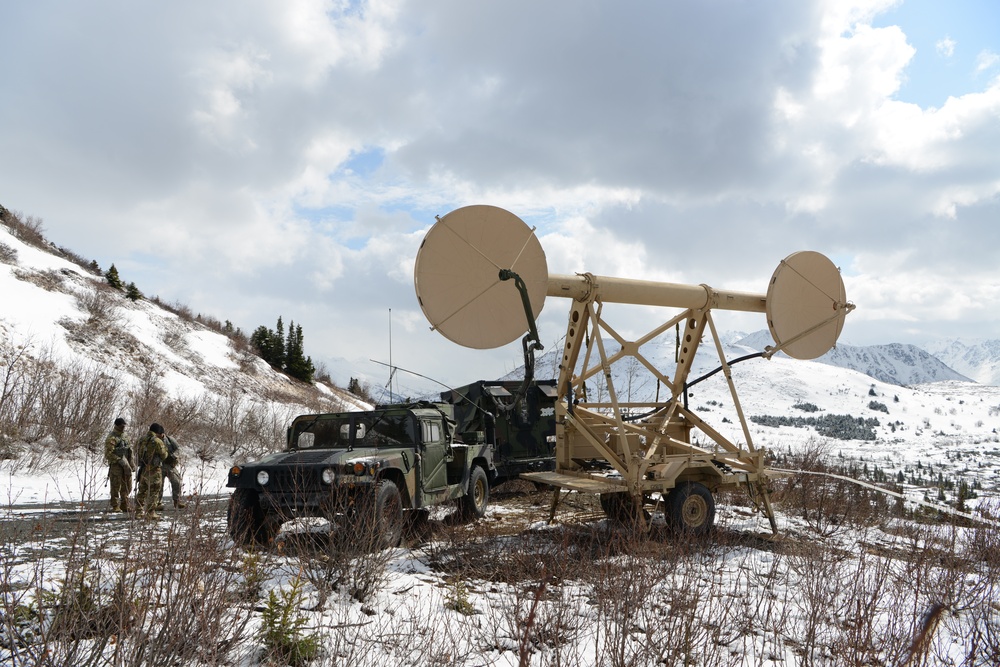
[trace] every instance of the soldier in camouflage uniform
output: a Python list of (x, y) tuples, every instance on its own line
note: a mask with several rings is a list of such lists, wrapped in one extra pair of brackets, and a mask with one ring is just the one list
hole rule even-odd
[(132, 458), (132, 450), (128, 439), (124, 436), (125, 420), (120, 417), (115, 420), (113, 429), (108, 435), (105, 441), (105, 458), (109, 468), (108, 476), (110, 485), (110, 511), (128, 512), (128, 499), (132, 489), (132, 473), (134, 462)]
[[(163, 464), (162, 469), (164, 478), (170, 481), (173, 504), (176, 509), (183, 509), (187, 505), (181, 500), (182, 486), (182, 480), (178, 469), (179, 463), (178, 452), (179, 454), (179, 445), (173, 437), (165, 434), (162, 438), (167, 448), (168, 455)], [(156, 508), (157, 512), (164, 510), (163, 499), (164, 485), (161, 480), (160, 491)]]
[(150, 427), (148, 432), (137, 444), (139, 464), (139, 477), (138, 488), (136, 496), (137, 512), (142, 512), (146, 518), (159, 518), (155, 511), (155, 506), (162, 490), (162, 482), (163, 478), (162, 465), (168, 456), (167, 448), (161, 438), (164, 433), (164, 429), (159, 423), (153, 423)]

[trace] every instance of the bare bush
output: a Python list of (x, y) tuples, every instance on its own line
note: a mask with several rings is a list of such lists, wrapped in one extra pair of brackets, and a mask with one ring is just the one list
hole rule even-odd
[(54, 437), (57, 444), (68, 450), (82, 443), (93, 451), (99, 451), (103, 435), (107, 428), (108, 415), (113, 414), (121, 401), (120, 376), (106, 372), (105, 367), (76, 361), (66, 365), (56, 366), (49, 363), (48, 381), (42, 385), (39, 397), (39, 417), (46, 431)]
[[(65, 577), (54, 578), (46, 558), (36, 561), (24, 587), (0, 589), (0, 655), (6, 664), (51, 666), (74, 665), (153, 666), (184, 664), (221, 665), (239, 663), (251, 654), (248, 625), (254, 609), (240, 602), (237, 592), (245, 575), (239, 553), (233, 551), (198, 508), (184, 520), (172, 524), (166, 532), (155, 530), (151, 524), (130, 522), (125, 540), (96, 539), (87, 521), (80, 521), (65, 543), (45, 534), (33, 535), (29, 541), (38, 550), (58, 549), (66, 561)], [(0, 572), (5, 573), (4, 581), (25, 580), (14, 575), (26, 565), (15, 556), (19, 549), (0, 548)]]
[(844, 475), (845, 471), (832, 468), (829, 463), (827, 448), (824, 444), (813, 443), (808, 447), (786, 462), (789, 467), (802, 471), (784, 480), (777, 482), (772, 500), (791, 513), (801, 516), (817, 535), (831, 536), (852, 528), (868, 526), (890, 516), (892, 512), (884, 495), (830, 475)]
[(116, 301), (117, 291), (105, 283), (95, 284), (94, 289), (85, 289), (76, 296), (77, 304), (88, 317), (86, 325), (110, 328), (118, 325), (117, 305)]
[(28, 282), (48, 291), (57, 292), (66, 292), (67, 289), (64, 284), (65, 278), (61, 272), (54, 269), (40, 271), (16, 268), (14, 271), (18, 279)]
[(16, 264), (18, 254), (16, 249), (4, 243), (0, 243), (0, 262), (11, 264)]
[(134, 423), (141, 426), (149, 425), (159, 420), (167, 412), (167, 408), (171, 401), (164, 388), (160, 377), (162, 370), (153, 362), (149, 361), (143, 367), (138, 384), (130, 388), (128, 392), (128, 408), (126, 412), (132, 415)]
[(30, 215), (26, 216), (20, 212), (7, 209), (0, 206), (0, 221), (8, 226), (15, 237), (29, 245), (47, 250), (49, 246), (44, 237), (44, 224), (41, 218)]

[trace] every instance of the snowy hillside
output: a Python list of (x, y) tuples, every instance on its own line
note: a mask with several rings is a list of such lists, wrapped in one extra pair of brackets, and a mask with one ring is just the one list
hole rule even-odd
[[(218, 430), (218, 421), (226, 419), (233, 424), (248, 416), (258, 419), (268, 414), (274, 422), (285, 422), (288, 415), (312, 409), (342, 410), (365, 408), (366, 404), (344, 390), (322, 383), (304, 384), (275, 371), (237, 340), (194, 319), (170, 311), (146, 299), (130, 300), (122, 291), (111, 288), (104, 279), (62, 256), (56, 248), (46, 249), (24, 242), (8, 227), (0, 224), (0, 378), (24, 377), (19, 364), (58, 369), (58, 373), (79, 373), (104, 380), (113, 395), (106, 406), (113, 412), (94, 416), (103, 431), (119, 412), (135, 421), (161, 418), (161, 414), (142, 414), (139, 393), (163, 393), (165, 410), (198, 409), (202, 414), (206, 438)], [(175, 427), (193, 429), (192, 420), (176, 416)], [(10, 408), (15, 398), (5, 391), (0, 408)], [(285, 424), (274, 423), (271, 431), (281, 433)]]

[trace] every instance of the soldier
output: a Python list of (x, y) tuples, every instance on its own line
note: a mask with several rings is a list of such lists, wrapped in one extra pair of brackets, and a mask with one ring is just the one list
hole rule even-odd
[[(162, 468), (164, 478), (169, 480), (172, 494), (173, 504), (176, 509), (183, 509), (187, 505), (181, 500), (182, 486), (182, 480), (178, 469), (179, 463), (178, 455), (179, 449), (178, 442), (171, 436), (164, 434), (163, 439), (167, 448), (168, 455), (164, 461)], [(160, 511), (164, 510), (163, 499), (164, 484), (161, 479), (160, 490), (156, 507), (156, 511)]]
[(117, 511), (128, 512), (128, 499), (132, 489), (132, 471), (134, 462), (132, 456), (132, 447), (123, 432), (127, 422), (119, 416), (114, 423), (114, 427), (105, 440), (105, 459), (109, 467), (108, 476), (111, 494), (109, 511)]
[(153, 423), (149, 428), (149, 432), (137, 443), (139, 466), (139, 479), (136, 497), (137, 513), (142, 512), (145, 517), (154, 519), (159, 517), (155, 512), (155, 506), (162, 489), (163, 474), (162, 469), (163, 461), (167, 459), (168, 453), (165, 445), (161, 437), (164, 433), (163, 427), (157, 423)]

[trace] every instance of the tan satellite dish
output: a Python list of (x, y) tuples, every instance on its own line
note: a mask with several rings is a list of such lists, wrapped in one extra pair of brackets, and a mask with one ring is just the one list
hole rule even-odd
[(842, 330), (848, 311), (845, 287), (839, 269), (825, 256), (815, 251), (800, 251), (790, 255), (782, 261), (773, 273), (766, 296), (766, 317), (772, 337), (782, 351), (796, 359), (814, 359), (824, 354), (834, 346)]
[(502, 208), (486, 205), (473, 205), (457, 209), (438, 219), (425, 236), (416, 257), (414, 276), (415, 289), (421, 308), (432, 327), (451, 341), (470, 348), (481, 349), (500, 347), (517, 339), (528, 331), (529, 327), (521, 295), (513, 280), (502, 280), (499, 273), (505, 269), (515, 272), (525, 283), (533, 315), (536, 319), (543, 307), (548, 281), (547, 263), (544, 252), (534, 233), (520, 218)]

